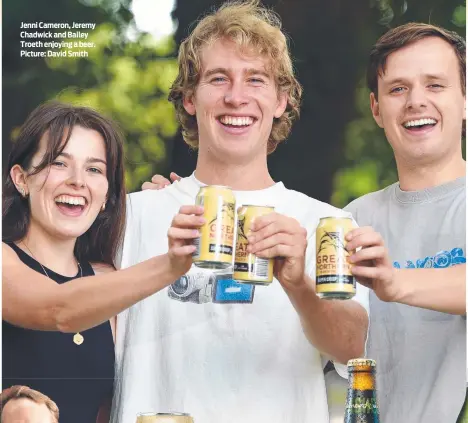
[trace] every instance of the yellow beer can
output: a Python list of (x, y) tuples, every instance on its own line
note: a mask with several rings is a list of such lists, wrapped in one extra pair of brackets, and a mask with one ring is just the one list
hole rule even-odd
[(238, 208), (237, 213), (238, 220), (237, 231), (237, 238), (234, 268), (233, 279), (239, 282), (251, 284), (267, 285), (271, 283), (273, 279), (273, 259), (260, 258), (254, 254), (246, 252), (248, 243), (247, 238), (252, 224), (257, 217), (274, 212), (274, 207), (266, 206), (245, 205)]
[(195, 241), (196, 249), (192, 256), (196, 266), (208, 269), (224, 269), (232, 266), (234, 253), (235, 223), (235, 198), (231, 189), (223, 186), (205, 186), (200, 188), (196, 198), (196, 204), (204, 207), (204, 217), (206, 221), (204, 225), (200, 228), (200, 236)]
[(147, 413), (138, 413), (136, 423), (194, 423), (194, 421), (190, 414), (184, 413), (154, 413), (151, 412)]
[(350, 254), (346, 249), (347, 242), (345, 239), (346, 234), (353, 229), (353, 222), (351, 218), (345, 217), (327, 217), (321, 218), (316, 231), (316, 291), (318, 296), (325, 299), (350, 299), (356, 294), (356, 284), (355, 279), (350, 270), (349, 264), (347, 260)]

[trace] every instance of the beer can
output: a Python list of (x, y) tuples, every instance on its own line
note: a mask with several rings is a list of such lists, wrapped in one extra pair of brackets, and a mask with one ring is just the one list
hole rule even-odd
[(353, 222), (351, 218), (345, 217), (327, 217), (321, 218), (316, 231), (316, 291), (318, 296), (325, 299), (350, 299), (356, 294), (356, 284), (355, 279), (350, 270), (349, 264), (347, 260), (350, 254), (346, 249), (346, 242), (345, 237), (347, 233), (353, 229)]
[(155, 413), (150, 412), (146, 413), (138, 413), (136, 423), (194, 423), (194, 421), (190, 414), (184, 413)]
[(257, 217), (274, 212), (274, 207), (266, 206), (245, 205), (238, 208), (237, 213), (237, 237), (234, 267), (233, 279), (241, 283), (267, 285), (271, 283), (273, 279), (273, 259), (260, 258), (254, 254), (246, 252), (248, 243), (247, 238), (252, 224)]
[(223, 186), (205, 186), (200, 188), (196, 198), (196, 204), (204, 207), (204, 217), (206, 221), (204, 225), (200, 228), (200, 235), (195, 241), (196, 249), (192, 255), (194, 264), (199, 267), (209, 269), (224, 269), (232, 266), (233, 261), (235, 230), (235, 198), (231, 189)]

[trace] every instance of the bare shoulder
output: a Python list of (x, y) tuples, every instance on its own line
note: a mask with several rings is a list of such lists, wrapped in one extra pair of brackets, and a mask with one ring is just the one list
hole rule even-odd
[(96, 274), (108, 273), (116, 271), (115, 267), (106, 263), (91, 263), (91, 265), (95, 274), (98, 275)]
[(19, 262), (19, 259), (16, 253), (10, 246), (3, 242), (2, 243), (2, 262), (4, 266), (7, 265), (12, 265)]

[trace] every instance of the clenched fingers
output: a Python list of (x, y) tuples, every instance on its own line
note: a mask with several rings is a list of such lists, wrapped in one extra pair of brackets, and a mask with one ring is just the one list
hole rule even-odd
[[(350, 270), (353, 275), (358, 278), (365, 278), (372, 281), (374, 280), (378, 280), (384, 277), (384, 269), (377, 267), (373, 267), (361, 266), (353, 265)], [(364, 280), (359, 280), (360, 283), (363, 284)], [(366, 286), (373, 286), (370, 284), (366, 284)]]
[(190, 245), (175, 246), (171, 248), (171, 253), (175, 256), (187, 256), (194, 252), (196, 250), (196, 246), (192, 244), (188, 244)]
[(202, 215), (204, 211), (204, 209), (202, 206), (196, 205), (183, 205), (185, 206), (181, 206), (179, 210), (179, 214), (184, 214), (189, 215), (193, 214), (194, 215)]
[(285, 233), (277, 233), (268, 237), (256, 242), (251, 243), (248, 236), (249, 243), (246, 251), (257, 254), (257, 253), (265, 250), (270, 249), (276, 246), (283, 245), (292, 247), (296, 246), (300, 250), (304, 250), (307, 243), (306, 239), (300, 236), (296, 236)]
[(191, 240), (196, 238), (199, 237), (200, 233), (197, 229), (184, 229), (176, 227), (170, 227), (168, 231), (168, 236), (170, 239), (177, 240)]
[(196, 205), (185, 205), (180, 208), (179, 212), (173, 219), (171, 225), (172, 227), (185, 228), (198, 228), (202, 226), (205, 222), (203, 215), (203, 207)]
[[(249, 235), (249, 242), (256, 242), (259, 240), (267, 238), (277, 233), (287, 233), (293, 235), (299, 234), (305, 236), (308, 234), (305, 228), (301, 227), (297, 220), (274, 212), (270, 213), (270, 214), (261, 216), (255, 219), (251, 226), (252, 234)], [(252, 241), (250, 241), (251, 237)]]
[(199, 228), (205, 223), (205, 219), (201, 216), (181, 214), (177, 214), (173, 219), (171, 227), (184, 228), (192, 228), (194, 229)]
[(349, 262), (354, 263), (370, 260), (374, 260), (385, 259), (387, 255), (387, 251), (385, 247), (381, 246), (376, 246), (374, 247), (364, 248), (349, 257)]
[[(360, 247), (380, 246), (384, 245), (383, 239), (380, 233), (376, 232), (371, 228), (368, 230), (352, 235), (352, 239), (347, 243), (346, 248), (348, 251), (352, 251)], [(348, 233), (346, 237), (348, 239)], [(361, 229), (366, 229), (364, 228), (358, 228)]]
[(289, 258), (300, 257), (304, 255), (304, 250), (297, 247), (298, 246), (292, 246), (283, 244), (279, 244), (272, 247), (264, 249), (264, 250), (256, 252), (255, 255), (262, 258)]

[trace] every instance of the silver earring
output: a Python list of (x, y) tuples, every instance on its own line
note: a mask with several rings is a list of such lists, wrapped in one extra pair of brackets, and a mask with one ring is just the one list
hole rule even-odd
[(22, 187), (18, 188), (18, 189), (23, 198), (26, 198), (27, 196), (25, 189)]
[(104, 202), (101, 208), (101, 211), (105, 211), (105, 209), (106, 203)]

